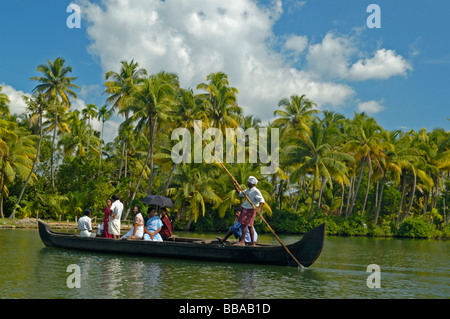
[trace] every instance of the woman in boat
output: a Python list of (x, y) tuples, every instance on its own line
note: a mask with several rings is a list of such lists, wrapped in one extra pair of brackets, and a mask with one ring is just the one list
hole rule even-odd
[(134, 239), (136, 238), (141, 240), (144, 234), (144, 219), (142, 215), (140, 210), (140, 206), (136, 205), (133, 208), (134, 218), (133, 222), (133, 226), (126, 234), (122, 236), (122, 239), (127, 238)]
[(166, 209), (163, 207), (161, 207), (160, 210), (160, 217), (163, 224), (161, 231), (159, 233), (161, 236), (164, 241), (172, 235), (172, 224), (169, 218), (168, 217)]
[(164, 241), (159, 233), (160, 232), (163, 225), (163, 224), (160, 218), (156, 215), (154, 214), (156, 213), (155, 208), (150, 207), (147, 212), (148, 212), (148, 219), (144, 228), (144, 234), (143, 238), (144, 240), (153, 241)]
[(106, 200), (107, 206), (104, 211), (103, 225), (103, 229), (101, 237), (110, 238), (112, 238), (112, 236), (109, 232), (109, 222), (111, 203), (112, 205), (111, 199), (107, 198), (109, 199)]

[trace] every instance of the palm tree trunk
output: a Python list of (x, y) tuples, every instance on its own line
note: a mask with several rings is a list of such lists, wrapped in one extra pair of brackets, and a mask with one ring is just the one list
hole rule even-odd
[(122, 178), (121, 177), (122, 172), (123, 162), (126, 146), (126, 141), (125, 139), (122, 143), (122, 150), (121, 155), (119, 168), (119, 172), (118, 179)]
[[(130, 201), (129, 199), (129, 203), (130, 203), (134, 200), (137, 193), (139, 189), (140, 184), (145, 168), (147, 165), (150, 155), (150, 147), (149, 150), (147, 154), (145, 162), (141, 171), (139, 175), (138, 180), (134, 189)], [(129, 214), (130, 210), (129, 204), (128, 207), (124, 216), (123, 220), (126, 220)]]
[(4, 218), (3, 207), (3, 191), (5, 175), (3, 172), (3, 167), (2, 167), (0, 179), (0, 218)]
[(353, 211), (354, 206), (359, 190), (362, 178), (363, 172), (364, 174), (365, 161), (365, 159), (362, 163), (362, 164), (358, 181), (355, 193), (353, 195), (349, 211), (348, 216), (352, 216), (351, 215)]
[(174, 164), (171, 169), (168, 179), (166, 183), (164, 191), (163, 196), (166, 196), (167, 192), (168, 189), (172, 178), (175, 170), (179, 163), (174, 163)]
[(343, 182), (341, 186), (342, 187), (341, 202), (340, 201), (339, 216), (343, 215), (342, 214), (343, 206), (344, 202), (345, 190), (345, 185)]
[(409, 203), (408, 209), (404, 217), (403, 216), (403, 221), (410, 215), (411, 209), (412, 207), (415, 194), (416, 184), (417, 178), (416, 174), (413, 174), (414, 178), (413, 183), (412, 190)]
[(367, 202), (370, 186), (371, 174), (369, 171), (368, 175), (368, 179), (366, 192), (364, 201), (363, 206), (361, 213), (361, 217), (363, 216), (365, 209), (365, 207)]
[(310, 211), (309, 218), (312, 218), (313, 214), (314, 204), (315, 186), (314, 177), (313, 180), (313, 185), (311, 197), (311, 206)]
[(321, 202), (324, 188), (326, 184), (327, 180), (327, 178), (323, 179), (322, 178), (322, 183), (319, 195), (318, 204), (318, 208), (320, 211), (321, 207)]
[(55, 143), (57, 130), (58, 122), (58, 116), (57, 111), (56, 109), (55, 116), (55, 126), (53, 134), (51, 152), (51, 180), (53, 192), (55, 192), (55, 188), (54, 171), (54, 161)]
[(397, 225), (399, 225), (401, 213), (403, 207), (404, 197), (405, 199), (406, 187), (406, 174), (403, 175), (402, 189), (401, 200), (399, 205), (399, 209), (397, 219)]
[(302, 191), (303, 185), (303, 179), (300, 186), (300, 187), (298, 191), (298, 195), (296, 199), (295, 205), (294, 212), (297, 212), (299, 201)]
[(428, 204), (429, 194), (427, 194), (429, 193), (425, 194), (424, 204), (423, 211), (423, 218), (421, 219), (425, 220), (426, 213)]
[(350, 204), (352, 197), (354, 185), (355, 178), (353, 177), (352, 176), (350, 180), (349, 191), (347, 197), (346, 207), (345, 216), (346, 217), (348, 217), (349, 216)]
[[(149, 185), (148, 194), (150, 195), (152, 194), (153, 180), (153, 175), (154, 171), (153, 166), (153, 159), (154, 135), (157, 123), (157, 117), (155, 117), (154, 123), (150, 125), (150, 145), (149, 149), (150, 153), (150, 170)], [(152, 123), (151, 120), (150, 123)]]
[(89, 152), (90, 144), (91, 128), (90, 121), (91, 119), (89, 115), (88, 120), (88, 128), (89, 132), (88, 133), (87, 146), (86, 151)]
[(279, 209), (281, 209), (282, 205), (282, 194), (283, 184), (283, 180), (280, 180), (279, 189), (278, 195), (279, 201)]
[[(120, 163), (118, 179), (122, 178), (121, 177), (122, 171), (123, 160), (125, 155), (127, 139), (126, 137), (122, 142), (122, 149)], [(129, 113), (127, 110), (125, 113), (125, 121), (127, 121), (129, 117)], [(119, 181), (118, 184), (120, 183)], [(125, 175), (126, 177), (126, 174)]]
[(377, 222), (381, 208), (382, 199), (384, 190), (386, 174), (384, 174), (382, 181), (380, 193), (378, 197), (377, 207), (374, 219), (374, 225), (378, 224), (377, 223)]
[(375, 207), (377, 207), (378, 200), (379, 190), (379, 180), (376, 181), (375, 196)]
[(105, 121), (102, 121), (102, 127), (100, 143), (100, 151), (98, 172), (97, 176), (101, 175), (100, 174), (100, 172), (102, 157), (102, 152), (103, 140), (104, 124)]
[(20, 203), (21, 199), (32, 175), (35, 168), (36, 164), (39, 159), (40, 154), (41, 144), (43, 137), (42, 118), (42, 114), (40, 114), (39, 121), (40, 133), (40, 137), (36, 154), (30, 173), (27, 178), (23, 187), (19, 195), (17, 202), (14, 207), (13, 211), (10, 217), (10, 218), (14, 219), (15, 217), (15, 212)]

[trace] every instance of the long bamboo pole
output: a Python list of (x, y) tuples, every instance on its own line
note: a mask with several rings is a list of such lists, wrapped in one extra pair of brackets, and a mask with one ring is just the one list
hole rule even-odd
[(274, 236), (287, 252), (294, 260), (298, 265), (299, 268), (304, 269), (307, 267), (304, 267), (290, 251), (288, 248), (281, 240), (276, 234), (269, 224), (265, 219), (262, 214), (261, 211), (256, 208), (256, 207), (247, 195), (240, 187), (238, 182), (222, 162), (215, 154), (213, 150), (211, 148), (206, 142), (196, 129), (195, 125), (194, 124), (194, 129), (196, 132), (200, 137), (203, 143), (207, 146), (210, 151), (212, 155), (217, 161), (224, 169), (233, 181), (233, 185), (244, 194), (245, 197), (252, 206), (255, 211), (257, 211), (260, 217), (269, 229)]

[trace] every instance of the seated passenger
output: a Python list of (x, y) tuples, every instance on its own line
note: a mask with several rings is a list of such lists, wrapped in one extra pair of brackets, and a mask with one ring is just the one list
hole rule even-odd
[(147, 220), (146, 225), (144, 228), (144, 234), (143, 238), (144, 240), (153, 241), (164, 241), (159, 233), (160, 232), (163, 225), (163, 224), (160, 218), (156, 215), (155, 214), (155, 208), (149, 208), (148, 211), (148, 215), (149, 219)]
[[(241, 225), (238, 221), (241, 212), (239, 209), (235, 209), (235, 212), (236, 220), (235, 224), (230, 227), (227, 233), (224, 238), (216, 237), (217, 239), (223, 243), (225, 243), (230, 235), (234, 234), (233, 235), (240, 241), (242, 236), (242, 229)], [(250, 232), (248, 231), (247, 230), (245, 238), (245, 242), (251, 242)], [(258, 236), (255, 229), (254, 232), (254, 242), (256, 242), (258, 237)]]
[(78, 228), (80, 231), (80, 236), (83, 237), (96, 237), (96, 234), (92, 232), (91, 220), (90, 215), (91, 217), (91, 213), (90, 209), (85, 209), (84, 212), (84, 216), (81, 217), (78, 221)]
[(161, 209), (160, 207), (160, 212), (161, 220), (163, 224), (161, 231), (159, 233), (164, 241), (172, 235), (172, 224), (169, 218), (168, 217), (166, 209), (162, 207)]
[(140, 207), (136, 205), (133, 208), (134, 218), (133, 222), (133, 226), (126, 234), (122, 236), (122, 239), (127, 238), (134, 239), (136, 238), (141, 240), (144, 234), (144, 220), (142, 215), (140, 211)]

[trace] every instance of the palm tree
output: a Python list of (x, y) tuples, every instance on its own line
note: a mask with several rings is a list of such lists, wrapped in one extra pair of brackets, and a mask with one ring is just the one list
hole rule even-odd
[(350, 162), (354, 161), (353, 157), (345, 153), (334, 150), (330, 145), (323, 140), (323, 131), (321, 123), (315, 122), (310, 126), (310, 133), (306, 135), (302, 135), (302, 138), (293, 138), (288, 146), (284, 150), (288, 165), (299, 164), (299, 167), (294, 170), (291, 176), (291, 180), (295, 181), (299, 180), (301, 176), (308, 174), (312, 174), (312, 187), (311, 204), (309, 217), (311, 218), (313, 214), (314, 204), (314, 199), (316, 188), (321, 186), (327, 182), (332, 188), (332, 180), (334, 176), (338, 176), (348, 182), (346, 161)]
[[(131, 62), (121, 61), (121, 67), (119, 72), (110, 71), (105, 74), (105, 87), (104, 93), (110, 94), (106, 102), (112, 106), (112, 110), (118, 109), (119, 113), (123, 113), (127, 121), (129, 117), (129, 110), (127, 107), (137, 84), (142, 80), (144, 76), (147, 76), (147, 71), (144, 69), (139, 67), (138, 63), (131, 59)], [(125, 139), (122, 143), (122, 150), (118, 178), (120, 179), (122, 172), (123, 160), (125, 153), (127, 141)]]
[[(304, 95), (299, 96), (297, 95), (293, 95), (288, 98), (284, 98), (279, 101), (278, 107), (284, 109), (274, 110), (274, 116), (279, 116), (273, 121), (273, 126), (281, 128), (281, 144), (288, 144), (293, 135), (299, 138), (303, 134), (308, 134), (312, 120), (319, 111), (315, 108), (316, 104), (310, 100)], [(279, 189), (280, 207), (281, 209), (281, 196), (283, 185), (283, 179), (280, 178)], [(276, 188), (276, 181), (277, 177), (275, 173), (272, 176), (273, 191), (275, 192)], [(300, 197), (300, 190), (298, 190), (297, 204)], [(294, 184), (298, 181), (295, 181)]]
[[(65, 156), (71, 156), (75, 155), (86, 159), (87, 151), (84, 144), (86, 137), (89, 133), (87, 124), (84, 120), (80, 119), (80, 112), (77, 110), (74, 111), (69, 113), (68, 116), (68, 125), (70, 129), (62, 134), (60, 140), (58, 144), (63, 146)], [(92, 138), (91, 144), (93, 141), (96, 145), (100, 144), (98, 138), (94, 135)], [(90, 144), (91, 150), (98, 151), (91, 145)]]
[(379, 133), (381, 128), (376, 122), (374, 118), (369, 117), (364, 113), (356, 114), (352, 122), (353, 126), (353, 133), (349, 136), (349, 140), (345, 145), (345, 150), (353, 155), (357, 163), (359, 163), (360, 171), (356, 188), (355, 193), (352, 198), (346, 216), (351, 216), (359, 190), (364, 170), (367, 164), (369, 169), (368, 182), (366, 193), (367, 194), (370, 183), (370, 179), (374, 170), (374, 166), (379, 166), (379, 159), (384, 156), (382, 149), (380, 137)]
[(297, 96), (299, 95), (293, 95), (289, 98), (284, 98), (280, 100), (278, 106), (284, 108), (284, 110), (278, 110), (274, 111), (274, 116), (281, 116), (275, 120), (273, 124), (276, 126), (293, 128), (301, 131), (309, 132), (309, 125), (311, 125), (311, 121), (314, 117), (319, 111), (316, 107), (315, 103), (308, 99), (307, 99), (305, 95)]
[(4, 219), (3, 208), (3, 198), (8, 196), (9, 192), (7, 186), (13, 182), (17, 176), (24, 180), (26, 180), (31, 171), (36, 151), (35, 147), (36, 137), (35, 135), (29, 135), (27, 131), (23, 128), (18, 126), (15, 122), (4, 123), (8, 121), (0, 120), (0, 124), (8, 129), (10, 129), (13, 134), (2, 134), (4, 138), (0, 139), (0, 217)]
[(207, 83), (200, 83), (196, 88), (209, 92), (204, 94), (200, 94), (200, 97), (206, 101), (206, 105), (205, 112), (206, 116), (209, 120), (209, 126), (218, 128), (225, 134), (226, 128), (237, 128), (239, 124), (242, 111), (241, 107), (238, 107), (236, 95), (239, 91), (235, 88), (229, 86), (228, 76), (222, 72), (215, 73), (211, 73), (206, 77)]
[[(182, 88), (176, 91), (175, 102), (173, 108), (169, 109), (168, 115), (171, 120), (166, 126), (166, 130), (170, 131), (174, 129), (183, 127), (188, 128), (194, 127), (194, 122), (197, 120), (207, 121), (206, 113), (204, 112), (205, 106), (205, 100), (198, 95), (195, 96), (192, 89), (184, 89)], [(179, 164), (180, 163), (173, 163), (163, 192), (164, 197), (166, 195), (174, 173)]]
[(100, 172), (101, 163), (102, 157), (102, 150), (103, 140), (104, 124), (111, 116), (113, 114), (113, 110), (111, 109), (108, 110), (108, 109), (107, 105), (103, 105), (97, 113), (98, 119), (102, 121), (101, 137), (100, 142), (100, 149), (99, 164), (99, 168), (98, 175)]
[(79, 89), (79, 87), (71, 82), (77, 79), (76, 77), (69, 77), (68, 74), (72, 72), (72, 68), (69, 66), (64, 66), (65, 60), (59, 56), (54, 62), (47, 60), (48, 65), (44, 64), (39, 65), (36, 70), (42, 73), (42, 76), (33, 77), (29, 80), (40, 82), (33, 90), (33, 92), (43, 93), (48, 102), (54, 106), (55, 117), (54, 134), (52, 143), (51, 162), (51, 181), (53, 190), (55, 189), (54, 178), (54, 151), (55, 141), (58, 124), (58, 105), (60, 104), (66, 108), (70, 108), (71, 102), (70, 104), (69, 96), (76, 100), (77, 96), (73, 89)]
[(10, 99), (9, 98), (6, 94), (2, 93), (1, 94), (2, 88), (2, 86), (0, 86), (0, 117), (6, 115), (6, 116), (10, 116), (10, 112), (8, 104), (10, 103)]
[[(134, 112), (132, 119), (133, 121), (137, 121), (136, 127), (136, 131), (143, 131), (148, 129), (148, 138), (150, 143), (144, 167), (150, 161), (149, 165), (151, 172), (149, 180), (149, 187), (148, 194), (152, 194), (153, 170), (153, 156), (154, 136), (156, 131), (158, 119), (165, 120), (167, 110), (171, 108), (175, 103), (174, 97), (176, 88), (173, 83), (168, 81), (164, 73), (158, 73), (160, 74), (153, 75), (143, 81), (136, 89), (132, 96), (132, 105), (128, 108)], [(139, 189), (140, 179), (139, 177), (136, 188)]]
[(184, 211), (187, 207), (189, 210), (189, 221), (186, 227), (188, 230), (192, 220), (196, 222), (201, 212), (204, 217), (206, 210), (204, 205), (208, 202), (213, 204), (216, 209), (221, 202), (221, 198), (213, 191), (213, 179), (210, 174), (206, 173), (200, 164), (188, 164), (182, 163), (179, 167), (181, 172), (173, 177), (173, 183), (174, 187), (168, 189), (168, 193), (174, 200), (174, 207), (179, 209), (180, 211)]
[(22, 188), (17, 201), (10, 218), (14, 218), (16, 210), (20, 203), (25, 190), (31, 178), (34, 173), (34, 170), (39, 159), (42, 141), (43, 139), (43, 119), (44, 113), (48, 107), (48, 102), (44, 99), (43, 95), (38, 93), (32, 98), (25, 96), (21, 96), (27, 105), (30, 112), (31, 113), (30, 124), (37, 126), (39, 131), (39, 140), (36, 153), (31, 170)]
[[(149, 161), (150, 173), (148, 194), (151, 194), (153, 190), (153, 154), (154, 138), (157, 127), (158, 118), (163, 120), (167, 119), (165, 114), (175, 103), (174, 97), (176, 88), (172, 81), (168, 82), (165, 72), (150, 76), (141, 82), (135, 89), (130, 100), (130, 104), (126, 109), (134, 112), (131, 121), (136, 122), (135, 132), (147, 132), (147, 136), (149, 141), (149, 146), (145, 162), (136, 184), (136, 185), (130, 201), (134, 200), (135, 196), (139, 189), (140, 184), (145, 168)], [(123, 218), (127, 218), (129, 212), (128, 208)]]
[(90, 146), (90, 138), (92, 134), (91, 119), (96, 117), (98, 113), (98, 109), (96, 105), (91, 103), (86, 105), (86, 109), (85, 107), (82, 111), (83, 116), (88, 119), (88, 131), (87, 148), (86, 148), (89, 152)]
[[(380, 135), (380, 139), (382, 140), (384, 156), (380, 159), (381, 171), (381, 186), (379, 191), (375, 195), (376, 200), (375, 201), (376, 208), (374, 216), (374, 225), (377, 225), (378, 220), (381, 209), (384, 190), (385, 185), (390, 175), (390, 180), (394, 180), (397, 184), (400, 182), (400, 178), (404, 159), (404, 155), (401, 150), (398, 149), (399, 143), (399, 139), (400, 131), (396, 130), (392, 131), (381, 130)], [(378, 185), (380, 184), (377, 180)]]

